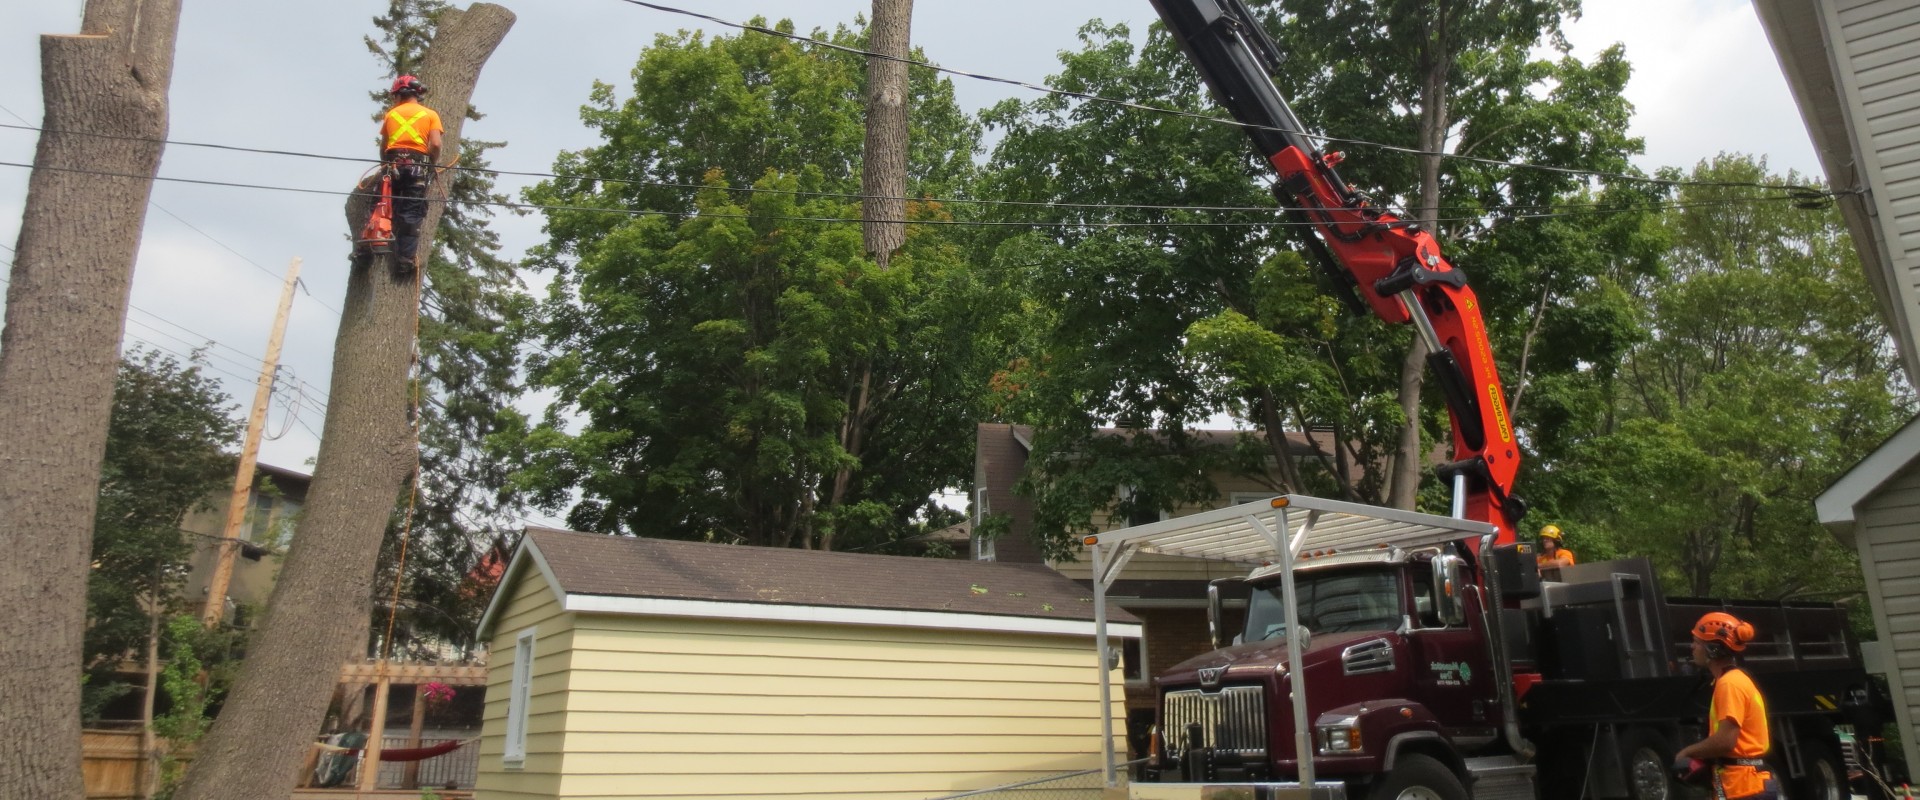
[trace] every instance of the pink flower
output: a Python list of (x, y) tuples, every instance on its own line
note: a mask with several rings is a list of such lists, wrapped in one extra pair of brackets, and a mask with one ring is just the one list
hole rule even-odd
[(451, 701), (455, 695), (455, 690), (451, 686), (438, 682), (429, 682), (420, 686), (419, 693), (424, 699), (431, 703), (443, 703)]

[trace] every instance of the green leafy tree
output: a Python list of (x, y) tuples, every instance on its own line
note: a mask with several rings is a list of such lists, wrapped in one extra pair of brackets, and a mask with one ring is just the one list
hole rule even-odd
[[(910, 225), (904, 245), (882, 271), (864, 251), (858, 219), (866, 69), (860, 57), (757, 34), (713, 38), (685, 33), (660, 38), (638, 58), (631, 98), (619, 101), (612, 86), (597, 84), (582, 117), (605, 144), (559, 156), (555, 179), (528, 191), (536, 202), (588, 209), (548, 211), (549, 242), (534, 263), (556, 274), (540, 327), (548, 353), (533, 358), (534, 381), (560, 398), (545, 419), (502, 441), (525, 468), (518, 484), (578, 529), (782, 546), (872, 549), (916, 535), (933, 493), (967, 474), (986, 375), (973, 332), (993, 307), (983, 303), (959, 248), (936, 226)], [(938, 196), (961, 186), (971, 172), (979, 128), (954, 106), (951, 85), (920, 69), (909, 75), (909, 191)], [(909, 218), (939, 222), (949, 213), (940, 203), (914, 201), (905, 209)], [(844, 28), (814, 35), (858, 47), (863, 34)]]
[[(1666, 574), (1667, 584), (1695, 595), (1790, 598), (1843, 596), (1861, 589), (1855, 559), (1815, 522), (1812, 499), (1913, 415), (1913, 397), (1838, 212), (1801, 210), (1774, 194), (1731, 186), (1693, 185), (1681, 188), (1659, 222), (1670, 242), (1656, 275), (1626, 287), (1645, 332), (1630, 346), (1611, 381), (1559, 388), (1571, 396), (1557, 402), (1598, 412), (1567, 416), (1563, 457), (1541, 481), (1551, 484), (1570, 520), (1572, 536), (1598, 550), (1651, 556)], [(1772, 176), (1758, 158), (1725, 155), (1701, 164), (1685, 177), (1706, 182), (1800, 184), (1801, 175)]]
[[(495, 208), (508, 199), (496, 191), (487, 155), (506, 143), (462, 138), (457, 168), (442, 172), (440, 179), (450, 181), (446, 210), (439, 223), (423, 293), (420, 338), (422, 390), (420, 495), (414, 512), (397, 634), (401, 648), (434, 640), (469, 646), (487, 595), (462, 589), (464, 582), (517, 505), (508, 489), (510, 466), (486, 453), (485, 439), (501, 431), (501, 414), (522, 393), (520, 366), (521, 329), (532, 302), (511, 261), (499, 257), (499, 238), (489, 225)], [(392, 0), (387, 13), (372, 20), (380, 37), (366, 37), (365, 44), (382, 68), (396, 75), (414, 73), (449, 3), (444, 0)], [(399, 565), (399, 542), (406, 498), (383, 545), (381, 578), (375, 582), (380, 609), (389, 604), (394, 571)], [(370, 93), (382, 111), (392, 102), (385, 91)], [(478, 121), (485, 116), (470, 105), (466, 119)]]
[(152, 616), (176, 610), (193, 543), (179, 528), (184, 517), (231, 484), (236, 456), (226, 448), (239, 437), (240, 428), (217, 381), (203, 374), (200, 363), (183, 363), (152, 350), (123, 357), (118, 376), (97, 505), (87, 600), (89, 625), (84, 641), (83, 664), (89, 675), (86, 708), (94, 709), (131, 688), (112, 679), (121, 661), (145, 651)]
[[(1026, 488), (1037, 499), (1036, 525), (1055, 544), (1068, 543), (1102, 511), (1130, 517), (1217, 495), (1205, 473), (1226, 468), (1268, 478), (1276, 490), (1326, 493), (1383, 505), (1394, 498), (1385, 465), (1404, 447), (1403, 367), (1409, 333), (1344, 313), (1307, 262), (1291, 251), (1298, 230), (1269, 222), (1273, 214), (1196, 210), (1267, 205), (1271, 170), (1231, 126), (1051, 96), (1028, 103), (1005, 102), (984, 117), (1004, 132), (981, 193), (1056, 204), (1129, 204), (1119, 208), (1064, 208), (1050, 219), (1071, 227), (1004, 236), (986, 244), (998, 279), (1011, 295), (1032, 298), (1014, 357), (1000, 379), (1003, 415), (1039, 427)], [(1577, 168), (1620, 171), (1640, 143), (1624, 134), (1629, 108), (1619, 95), (1629, 72), (1617, 49), (1588, 62), (1528, 60), (1525, 47), (1503, 43), (1451, 56), (1470, 65), (1451, 86), (1457, 117), (1445, 131), (1483, 161), (1443, 160), (1439, 203), (1449, 250), (1480, 288), (1510, 376), (1534, 338), (1580, 339), (1585, 325), (1542, 326), (1499, 308), (1536, 308), (1540, 320), (1594, 283), (1593, 272), (1646, 262), (1593, 256), (1590, 247), (1622, 238), (1648, 201), (1629, 187), (1591, 190), (1579, 176), (1507, 166), (1502, 161), (1536, 161)], [(1297, 48), (1279, 85), (1298, 92), (1305, 113), (1339, 107), (1326, 123), (1331, 134), (1411, 148), (1422, 123), (1406, 80), (1361, 73), (1387, 67), (1316, 45)], [(1157, 28), (1137, 55), (1120, 28), (1094, 23), (1083, 29), (1081, 52), (1065, 54), (1053, 87), (1222, 117), (1184, 56)], [(1420, 198), (1419, 162), (1378, 147), (1353, 143), (1347, 179), (1393, 205)], [(1181, 431), (1227, 413), (1257, 429), (1229, 448), (1203, 446)], [(1270, 20), (1285, 48), (1317, 26), (1277, 9)], [(1330, 430), (1304, 454), (1285, 447), (1284, 431)], [(1558, 216), (1535, 213), (1565, 203), (1590, 206), (1602, 199), (1605, 213)], [(1436, 403), (1423, 407), (1417, 421), (1437, 433), (1445, 416)], [(1374, 79), (1388, 82), (1372, 94), (1359, 90)], [(1091, 471), (1081, 458), (1102, 453)]]

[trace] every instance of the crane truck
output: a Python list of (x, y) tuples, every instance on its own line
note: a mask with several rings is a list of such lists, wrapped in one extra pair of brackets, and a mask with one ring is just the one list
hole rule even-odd
[(1105, 590), (1133, 554), (1147, 552), (1239, 561), (1251, 567), (1244, 624), (1229, 633), (1217, 584), (1209, 602), (1214, 650), (1173, 667), (1154, 678), (1158, 717), (1128, 789), (1135, 798), (1367, 797), (1382, 800), (1621, 798), (1664, 800), (1683, 791), (1669, 773), (1675, 751), (1703, 735), (1710, 681), (1688, 659), (1691, 621), (1709, 610), (1729, 610), (1761, 631), (1742, 661), (1766, 697), (1774, 747), (1767, 759), (1793, 799), (1845, 800), (1849, 769), (1868, 759), (1843, 757), (1842, 727), (1877, 733), (1891, 706), (1865, 670), (1841, 609), (1832, 605), (1665, 597), (1645, 559), (1625, 559), (1539, 572), (1530, 545), (1515, 536), (1526, 505), (1511, 492), (1520, 456), (1477, 296), (1428, 229), (1379, 206), (1339, 178), (1340, 154), (1321, 150), (1270, 77), (1283, 55), (1240, 0), (1151, 0), (1163, 21), (1211, 90), (1276, 172), (1275, 192), (1286, 217), (1310, 231), (1303, 244), (1354, 306), (1414, 327), (1453, 422), (1452, 460), (1437, 469), (1455, 490), (1452, 518), (1294, 495), (1090, 536), (1097, 615), (1104, 611)]

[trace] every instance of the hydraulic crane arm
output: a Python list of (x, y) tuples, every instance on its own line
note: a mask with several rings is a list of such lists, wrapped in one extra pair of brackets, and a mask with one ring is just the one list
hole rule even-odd
[(1465, 517), (1497, 525), (1499, 543), (1512, 542), (1525, 504), (1509, 493), (1520, 459), (1480, 306), (1464, 274), (1446, 260), (1430, 230), (1372, 205), (1368, 198), (1347, 186), (1334, 169), (1343, 155), (1322, 152), (1270, 78), (1283, 56), (1240, 0), (1151, 0), (1158, 13), (1220, 102), (1245, 128), (1251, 140), (1279, 174), (1275, 193), (1290, 220), (1307, 224), (1306, 246), (1356, 307), (1361, 301), (1387, 323), (1412, 323), (1428, 351), (1427, 360), (1451, 413), (1454, 460), (1439, 469), (1443, 476), (1466, 475)]

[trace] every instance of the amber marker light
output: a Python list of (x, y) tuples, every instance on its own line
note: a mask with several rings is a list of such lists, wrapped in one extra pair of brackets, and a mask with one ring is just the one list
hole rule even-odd
[(1098, 544), (1098, 536), (1088, 536), (1083, 538), (1083, 544), (1090, 546)]
[(1271, 499), (1270, 504), (1271, 508), (1284, 508), (1290, 506), (1290, 501), (1288, 497), (1282, 496)]

